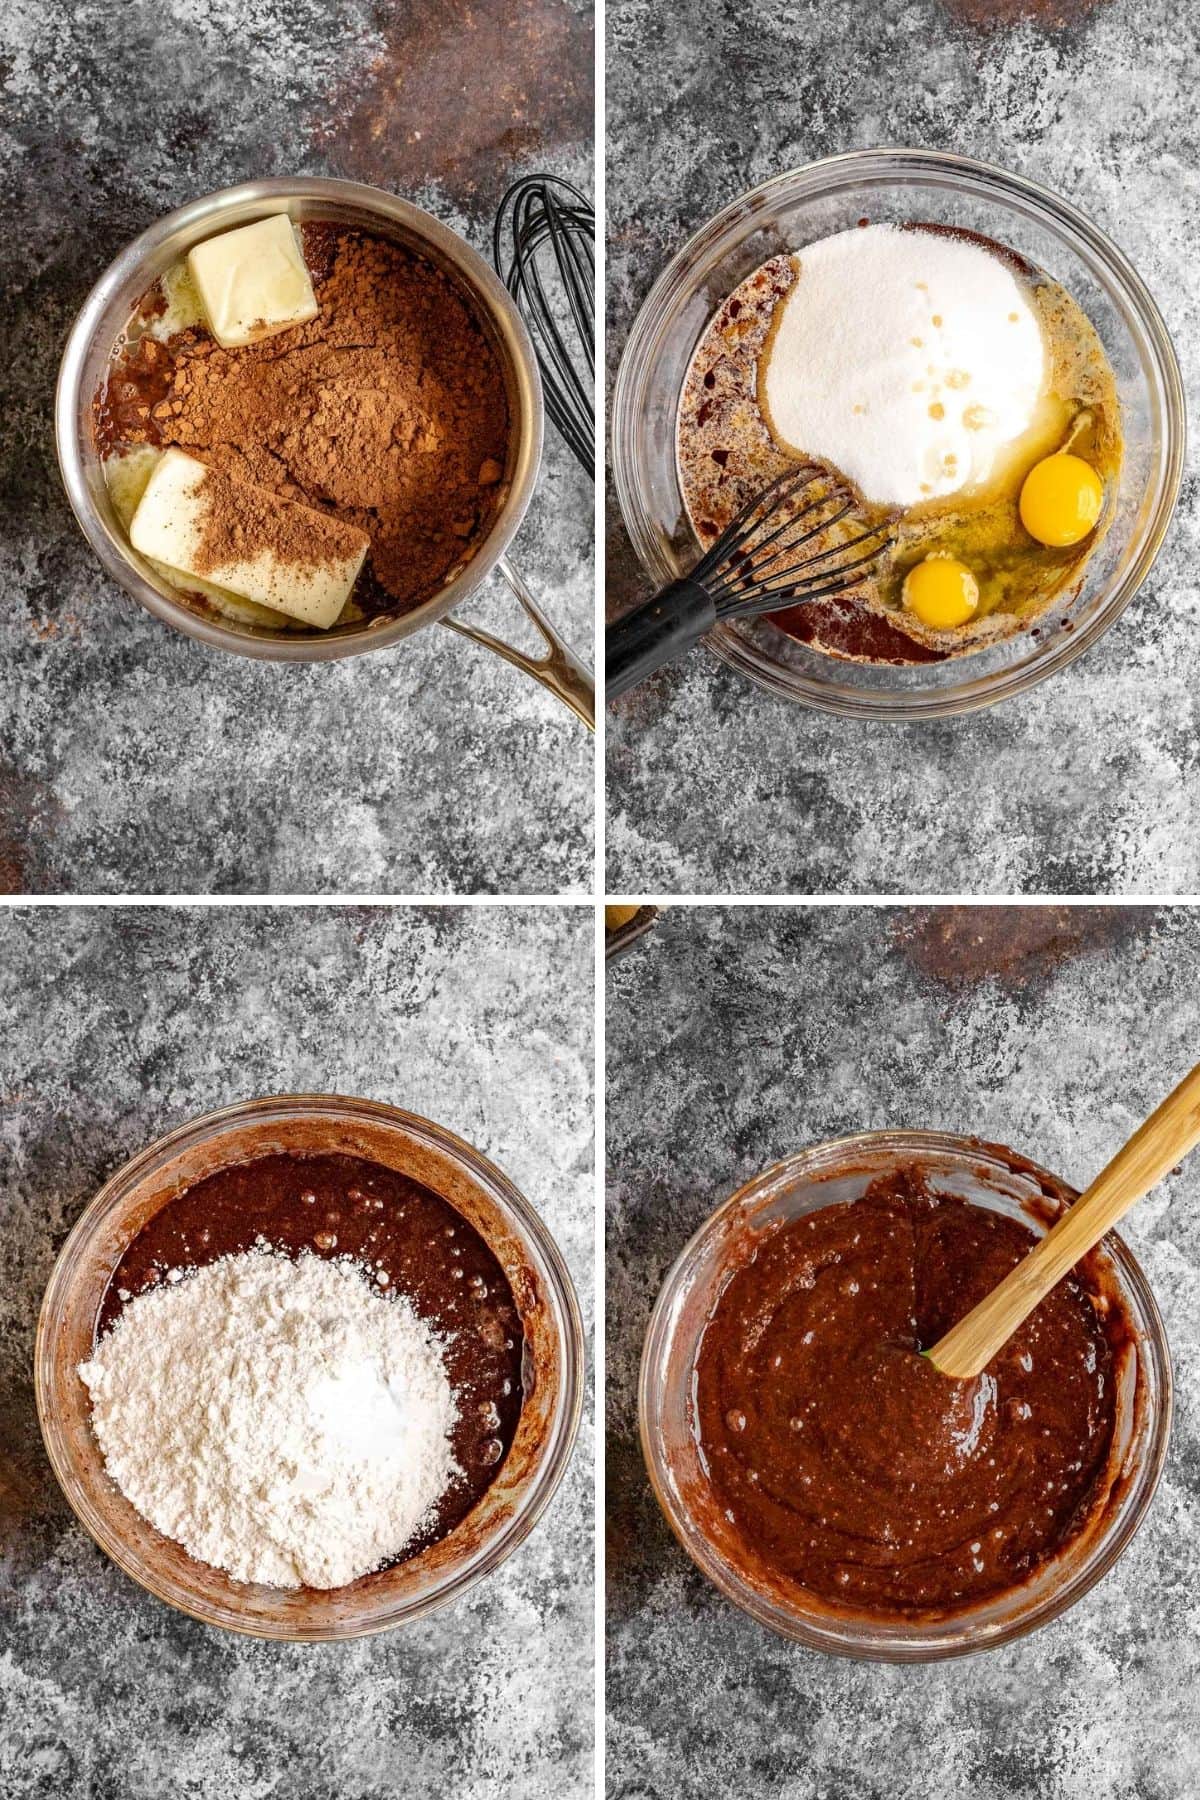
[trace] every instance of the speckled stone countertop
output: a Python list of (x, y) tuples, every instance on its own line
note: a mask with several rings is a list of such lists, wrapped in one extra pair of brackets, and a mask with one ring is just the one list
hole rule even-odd
[[(594, 763), (592, 737), (552, 696), (484, 650), (432, 627), (392, 650), (326, 665), (268, 665), (209, 651), (154, 620), (104, 576), (67, 506), (55, 463), (51, 407), (61, 345), (83, 297), (114, 255), (157, 217), (200, 194), (259, 175), (326, 174), (373, 182), (429, 208), (490, 258), (490, 222), (503, 188), (516, 173), (547, 167), (591, 191), (593, 26), (588, 0), (423, 0), (247, 6), (232, 0), (130, 0), (124, 5), (28, 0), (0, 9), (0, 64), (5, 124), (0, 149), (6, 220), (0, 263), (7, 340), (5, 401), (0, 420), (0, 891), (100, 893), (434, 893), (583, 891), (591, 886)], [(537, 496), (511, 550), (559, 630), (590, 662), (593, 631), (592, 487), (549, 428)], [(495, 577), (462, 615), (532, 645), (535, 636)]]
[(591, 1438), (586, 1423), (562, 1487), (532, 1535), (493, 1576), (451, 1607), (387, 1635), (331, 1646), (274, 1645), (211, 1630), (169, 1609), (128, 1580), (84, 1535), (54, 1481), (38, 1435), (30, 1374), (37, 1308), (59, 1246), (91, 1195), (122, 1162), (168, 1128), (233, 1099), (290, 1091), (336, 1091), (391, 1101), (450, 1126), (498, 1163), (542, 1214), (568, 1260), (590, 1325), (594, 1228), (592, 1106), (593, 939), (590, 914), (574, 909), (52, 909), (0, 912), (0, 1601), (0, 1792), (9, 1800), (393, 1800), (392, 1796), (585, 1800), (592, 1793), (593, 1629)]
[(768, 1800), (1190, 1800), (1200, 1789), (1200, 1750), (1195, 1731), (1200, 1665), (1195, 1619), (1200, 1508), (1200, 1164), (1195, 1157), (1134, 1209), (1122, 1226), (1163, 1311), (1176, 1374), (1176, 1410), (1167, 1468), (1147, 1519), (1119, 1565), (1066, 1616), (1007, 1649), (940, 1665), (888, 1667), (821, 1657), (777, 1638), (736, 1610), (696, 1571), (660, 1516), (645, 1475), (636, 1436), (635, 1374), (651, 1307), (670, 1263), (716, 1205), (752, 1175), (796, 1148), (855, 1130), (915, 1126), (983, 1136), (1012, 1146), (1082, 1187), (1195, 1061), (1200, 1034), (1200, 916), (1190, 910), (977, 908), (966, 910), (675, 908), (608, 973), (608, 1144), (607, 1369), (609, 1793), (613, 1800)]
[[(1200, 889), (1200, 787), (1195, 778), (1200, 656), (1195, 578), (1200, 522), (1195, 477), (1188, 473), (1174, 525), (1153, 574), (1116, 627), (1072, 666), (1020, 699), (963, 719), (899, 726), (850, 723), (774, 699), (702, 651), (620, 702), (608, 713), (608, 892), (1189, 894)], [(662, 268), (693, 231), (750, 185), (826, 154), (900, 143), (970, 154), (1032, 178), (1065, 195), (1114, 238), (1146, 280), (1173, 335), (1189, 390), (1200, 376), (1200, 302), (1191, 247), (1200, 231), (1200, 141), (1191, 74), (1200, 56), (1200, 11), (1157, 0), (807, 0), (659, 6), (652, 0), (611, 0), (608, 9), (609, 357), (613, 370), (636, 311)], [(611, 616), (649, 591), (615, 515), (607, 565)]]

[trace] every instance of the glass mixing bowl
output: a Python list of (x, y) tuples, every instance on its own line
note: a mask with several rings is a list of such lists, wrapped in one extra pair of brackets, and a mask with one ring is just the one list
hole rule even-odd
[[(79, 1521), (114, 1562), (154, 1595), (202, 1622), (265, 1638), (311, 1641), (351, 1638), (388, 1629), (444, 1605), (497, 1568), (533, 1528), (557, 1487), (569, 1460), (581, 1413), (584, 1357), (582, 1328), (574, 1289), (560, 1253), (535, 1211), (499, 1170), (445, 1128), (385, 1104), (335, 1096), (299, 1095), (249, 1101), (209, 1114), (161, 1138), (118, 1171), (89, 1204), (62, 1248), (43, 1299), (35, 1350), (35, 1388), (41, 1429), (54, 1472)], [(513, 1289), (525, 1333), (524, 1402), (515, 1439), (491, 1487), (456, 1529), (411, 1559), (334, 1590), (285, 1590), (239, 1582), (197, 1561), (145, 1521), (108, 1477), (90, 1422), (90, 1402), (76, 1367), (91, 1354), (102, 1298), (124, 1250), (146, 1221), (177, 1193), (219, 1168), (280, 1152), (359, 1155), (406, 1174), (441, 1195), (477, 1228), (501, 1263)]]
[(1097, 329), (1115, 374), (1126, 442), (1111, 529), (1090, 559), (1077, 592), (1007, 641), (949, 661), (904, 668), (846, 662), (793, 640), (766, 619), (719, 624), (705, 641), (719, 657), (774, 693), (829, 712), (864, 718), (916, 719), (970, 712), (1022, 692), (1068, 664), (1110, 628), (1146, 578), (1167, 530), (1178, 494), (1185, 450), (1185, 405), (1178, 363), (1161, 314), (1124, 254), (1074, 208), (1033, 182), (959, 155), (890, 148), (839, 155), (779, 176), (735, 200), (682, 248), (658, 280), (635, 319), (614, 388), (611, 435), (614, 482), (624, 522), (641, 564), (659, 587), (687, 572), (700, 554), (682, 499), (674, 445), (678, 404), (687, 369), (712, 314), (742, 280), (768, 259), (868, 219), (874, 222), (928, 221), (967, 228), (1012, 248), (1067, 288)]
[(1144, 1275), (1119, 1236), (1109, 1233), (1097, 1254), (1127, 1313), (1135, 1341), (1120, 1375), (1115, 1441), (1105, 1475), (1106, 1493), (1086, 1529), (1025, 1585), (942, 1619), (884, 1620), (842, 1614), (814, 1599), (808, 1607), (747, 1573), (718, 1536), (723, 1524), (698, 1504), (709, 1491), (692, 1418), (693, 1369), (703, 1330), (732, 1262), (747, 1260), (757, 1234), (775, 1223), (860, 1197), (873, 1178), (918, 1160), (934, 1189), (1007, 1214), (1042, 1234), (1077, 1191), (1003, 1147), (937, 1133), (906, 1131), (860, 1134), (806, 1149), (754, 1178), (718, 1208), (687, 1245), (667, 1276), (651, 1317), (639, 1374), (639, 1418), (643, 1451), (653, 1490), (676, 1536), (700, 1569), (727, 1597), (761, 1623), (814, 1649), (861, 1659), (901, 1662), (930, 1661), (992, 1648), (1033, 1631), (1073, 1605), (1109, 1570), (1125, 1550), (1150, 1505), (1165, 1459), (1171, 1418), (1171, 1367), (1163, 1324)]

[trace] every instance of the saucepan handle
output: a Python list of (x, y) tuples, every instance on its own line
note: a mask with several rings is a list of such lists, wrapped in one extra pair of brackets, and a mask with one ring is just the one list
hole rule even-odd
[(545, 653), (539, 657), (530, 656), (487, 631), (467, 624), (451, 615), (440, 622), (461, 635), (483, 646), (525, 672), (554, 694), (591, 729), (595, 730), (595, 690), (593, 676), (560, 636), (534, 600), (520, 573), (507, 558), (502, 557), (497, 564), (499, 571), (546, 645)]

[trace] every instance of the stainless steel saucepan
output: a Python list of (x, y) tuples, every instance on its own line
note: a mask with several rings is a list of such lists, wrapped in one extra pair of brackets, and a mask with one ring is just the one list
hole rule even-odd
[[(589, 726), (594, 726), (594, 688), (591, 675), (540, 610), (506, 553), (523, 517), (535, 486), (543, 439), (543, 401), (536, 361), (526, 329), (507, 291), (486, 263), (460, 236), (420, 208), (373, 187), (321, 177), (254, 181), (206, 196), (164, 217), (123, 250), (92, 289), (73, 326), (62, 359), (56, 397), (57, 450), (64, 483), (77, 520), (106, 570), (122, 588), (160, 619), (210, 647), (268, 660), (324, 661), (386, 648), (430, 624), (441, 623), (493, 651), (547, 687)], [(223, 619), (190, 604), (133, 550), (113, 505), (93, 438), (92, 407), (114, 345), (146, 289), (197, 242), (219, 232), (285, 209), (295, 222), (330, 221), (363, 228), (427, 257), (459, 287), (491, 338), (505, 373), (512, 425), (502, 501), (491, 529), (470, 560), (431, 597), (403, 617), (354, 622), (324, 632), (269, 628)], [(537, 658), (460, 619), (456, 611), (497, 569), (544, 640), (545, 652)]]

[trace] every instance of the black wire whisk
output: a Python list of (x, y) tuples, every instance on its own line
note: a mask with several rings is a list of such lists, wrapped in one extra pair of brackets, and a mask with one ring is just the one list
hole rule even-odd
[(757, 617), (788, 605), (831, 597), (858, 587), (895, 541), (891, 526), (867, 524), (850, 489), (819, 464), (806, 464), (777, 478), (736, 516), (688, 575), (670, 584), (644, 605), (612, 625), (606, 635), (606, 698), (614, 699), (690, 648), (721, 620)]
[(494, 264), (528, 325), (542, 377), (547, 414), (574, 455), (588, 472), (594, 474), (595, 446), (595, 213), (576, 187), (555, 176), (532, 174), (513, 183), (501, 201), (493, 230)]

